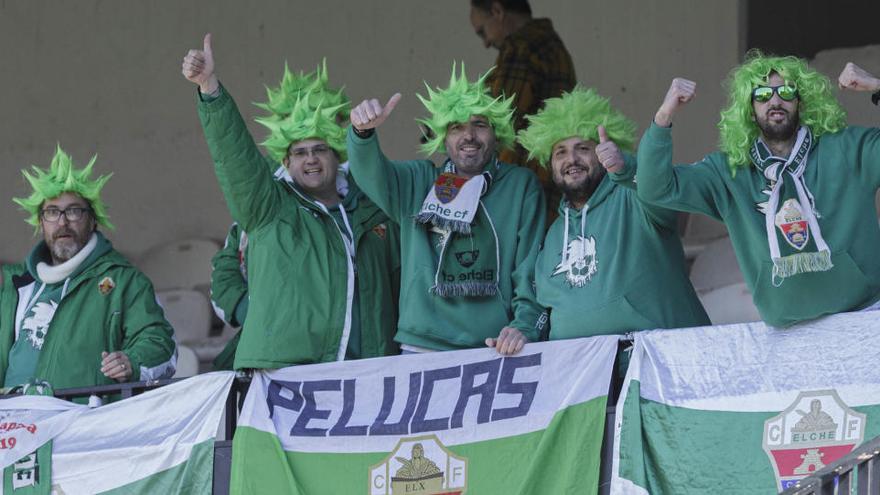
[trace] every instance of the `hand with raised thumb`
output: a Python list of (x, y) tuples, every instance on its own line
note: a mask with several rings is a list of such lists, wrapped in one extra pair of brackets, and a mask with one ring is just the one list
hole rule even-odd
[(615, 173), (622, 171), (625, 165), (624, 157), (616, 144), (610, 139), (604, 126), (599, 125), (597, 128), (599, 139), (599, 143), (596, 148), (595, 151), (599, 161), (608, 172)]
[(214, 71), (215, 67), (212, 46), (212, 35), (209, 33), (203, 38), (203, 50), (193, 49), (189, 50), (183, 60), (182, 67), (182, 73), (186, 79), (198, 85), (202, 94), (212, 94), (216, 92), (219, 85), (218, 80)]
[(383, 107), (377, 99), (373, 99), (365, 100), (352, 109), (350, 116), (350, 122), (355, 129), (362, 131), (379, 127), (388, 117), (401, 99), (401, 93), (395, 93)]

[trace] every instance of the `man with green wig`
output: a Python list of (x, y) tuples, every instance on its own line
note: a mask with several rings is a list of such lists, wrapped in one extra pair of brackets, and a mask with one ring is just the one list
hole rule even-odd
[(543, 193), (535, 175), (527, 169), (503, 163), (497, 159), (497, 148), (511, 146), (514, 139), (511, 98), (491, 97), (484, 83), (486, 75), (473, 83), (468, 81), (463, 67), (458, 75), (454, 67), (448, 88), (429, 90), (427, 98), (419, 97), (431, 115), (421, 122), (433, 133), (422, 149), (428, 156), (444, 147), (449, 158), (438, 169), (430, 160), (390, 161), (381, 151), (375, 129), (384, 122), (401, 97), (397, 93), (383, 108), (377, 100), (366, 100), (352, 110), (348, 143), (351, 171), (367, 195), (401, 226), (402, 287), (400, 304), (401, 313), (395, 338), (406, 352), (461, 349), (489, 345), (503, 354), (517, 353), (527, 341), (537, 339), (536, 323), (540, 313), (531, 284), (534, 262), (544, 228), (545, 208)]
[(635, 138), (635, 125), (593, 90), (577, 87), (571, 92), (545, 101), (545, 107), (535, 115), (528, 116), (529, 126), (518, 134), (519, 143), (543, 166), (550, 168), (553, 182), (562, 194), (558, 217), (548, 231), (536, 263), (535, 282), (538, 302), (550, 312), (550, 339), (563, 339), (659, 328), (676, 328), (706, 325), (710, 323), (687, 276), (682, 246), (678, 236), (676, 212), (642, 203), (638, 198), (633, 181), (636, 169), (634, 157), (630, 154)]
[[(231, 326), (240, 329), (246, 319), (249, 303), (247, 279), (247, 254), (248, 234), (235, 221), (229, 229), (223, 247), (212, 257), (211, 292), (211, 302), (217, 316)], [(310, 106), (339, 108), (336, 119), (341, 125), (350, 110), (350, 102), (341, 89), (331, 89), (325, 61), (314, 72), (294, 74), (285, 63), (282, 79), (277, 88), (267, 88), (267, 102), (254, 104), (269, 113), (265, 116), (256, 118), (257, 122), (270, 128), (291, 114), (298, 99), (308, 94)], [(234, 357), (241, 334), (237, 332), (213, 362), (215, 369), (232, 369)], [(347, 163), (341, 163), (336, 180), (337, 191), (342, 198), (348, 193)], [(274, 172), (276, 180), (293, 181), (283, 163)]]
[(59, 147), (47, 170), (36, 167), (22, 173), (33, 190), (29, 197), (13, 199), (30, 215), (27, 220), (44, 237), (31, 251), (24, 263), (4, 266), (0, 298), (0, 374), (4, 388), (40, 381), (49, 382), (55, 389), (104, 385), (120, 382), (170, 378), (175, 372), (176, 348), (172, 330), (156, 300), (152, 286), (147, 278), (116, 251), (97, 227), (112, 228), (100, 194), (110, 175), (91, 178), (95, 157), (83, 169), (77, 169), (68, 155)]
[[(729, 104), (720, 117), (721, 150), (691, 165), (672, 166), (671, 122), (678, 110), (695, 96), (695, 82), (675, 78), (638, 150), (640, 198), (669, 208), (708, 215), (726, 223), (741, 270), (764, 322), (780, 327), (834, 313), (866, 309), (880, 301), (880, 232), (873, 200), (880, 184), (880, 129), (847, 126), (845, 113), (833, 95), (830, 81), (798, 58), (765, 56), (751, 51), (742, 65), (731, 71)], [(842, 89), (873, 92), (880, 90), (880, 80), (850, 62), (837, 79)]]
[[(234, 361), (234, 369), (264, 368), (271, 369), (292, 365), (387, 355), (398, 351), (391, 337), (396, 320), (396, 299), (398, 278), (397, 231), (386, 215), (361, 193), (355, 182), (349, 181), (347, 194), (341, 197), (336, 186), (339, 164), (346, 158), (345, 131), (337, 122), (338, 106), (312, 106), (310, 91), (298, 97), (288, 115), (259, 120), (271, 131), (263, 144), (270, 158), (262, 157), (229, 93), (219, 84), (215, 71), (211, 35), (207, 34), (202, 50), (190, 50), (183, 62), (182, 71), (185, 77), (199, 86), (198, 109), (219, 182), (234, 220), (247, 232), (248, 309)], [(279, 162), (285, 164), (292, 181), (276, 181), (272, 171)]]

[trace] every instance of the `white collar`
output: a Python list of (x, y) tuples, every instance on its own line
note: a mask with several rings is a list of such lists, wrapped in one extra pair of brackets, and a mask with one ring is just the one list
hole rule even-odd
[(42, 282), (48, 284), (53, 284), (61, 281), (69, 277), (91, 253), (95, 248), (97, 244), (97, 234), (93, 233), (87, 244), (75, 255), (70, 259), (58, 265), (53, 266), (43, 262), (39, 262), (36, 267), (37, 273)]

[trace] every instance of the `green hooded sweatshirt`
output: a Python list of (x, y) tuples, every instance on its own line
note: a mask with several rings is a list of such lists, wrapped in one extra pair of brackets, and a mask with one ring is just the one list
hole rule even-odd
[[(129, 381), (169, 378), (174, 373), (175, 349), (172, 329), (158, 304), (151, 284), (147, 278), (119, 254), (101, 234), (97, 232), (98, 242), (92, 254), (81, 267), (61, 283), (61, 295), (47, 328), (43, 328), (40, 336), (43, 340), (33, 377), (48, 382), (56, 389), (103, 385), (116, 383), (101, 373), (101, 352), (124, 351), (131, 361), (133, 374)], [(39, 279), (35, 270), (36, 262), (50, 258), (45, 242), (41, 241), (32, 251), (27, 265), (10, 265), (3, 268), (4, 281), (0, 295), (0, 378), (5, 384), (10, 352), (18, 337), (25, 339), (29, 332), (17, 326), (17, 313), (25, 314), (28, 303), (39, 298), (38, 292), (49, 290)]]
[(376, 133), (365, 139), (358, 137), (350, 128), (348, 140), (350, 171), (368, 196), (401, 226), (402, 285), (400, 306), (401, 312), (395, 340), (403, 344), (434, 350), (464, 349), (484, 346), (485, 338), (496, 337), (504, 326), (518, 328), (530, 340), (537, 340), (536, 322), (541, 311), (535, 300), (532, 282), (535, 258), (544, 229), (545, 203), (540, 185), (532, 172), (522, 167), (499, 163), (487, 192), (481, 198), (492, 221), (498, 240), (498, 256), (499, 290), (495, 296), (443, 297), (429, 293), (429, 289), (435, 282), (439, 249), (426, 226), (414, 220), (427, 194), (442, 171), (427, 160), (395, 162), (385, 157), (380, 148)]
[(565, 199), (559, 205), (559, 216), (548, 231), (536, 264), (535, 279), (538, 302), (550, 310), (550, 340), (573, 338), (661, 328), (679, 328), (706, 325), (710, 322), (687, 276), (682, 246), (678, 236), (676, 215), (672, 211), (643, 204), (632, 187), (633, 168), (631, 157), (627, 157), (628, 169), (623, 173), (606, 175), (588, 201), (584, 210), (571, 208)]
[[(398, 353), (391, 336), (398, 316), (396, 302), (399, 278), (398, 229), (379, 208), (363, 195), (352, 180), (349, 184), (349, 191), (341, 204), (353, 233), (356, 268), (347, 253), (344, 240), (347, 236), (329, 210), (290, 185), (275, 180), (272, 173), (277, 167), (260, 154), (232, 98), (224, 89), (216, 99), (205, 101), (199, 98), (198, 110), (220, 185), (233, 218), (248, 235), (247, 263), (249, 306), (234, 361), (234, 368), (279, 368), (292, 365), (342, 360), (347, 354), (353, 318), (359, 317), (361, 333), (360, 357), (380, 356)], [(353, 316), (354, 290), (359, 294), (359, 312)]]
[(672, 209), (705, 214), (726, 224), (745, 282), (764, 321), (773, 326), (784, 326), (834, 313), (864, 309), (880, 299), (880, 230), (874, 204), (875, 195), (880, 183), (880, 128), (849, 127), (838, 133), (822, 135), (811, 148), (803, 177), (805, 184), (814, 197), (818, 221), (822, 234), (830, 249), (833, 268), (827, 271), (803, 273), (773, 283), (773, 264), (770, 256), (764, 215), (757, 207), (768, 200), (768, 182), (755, 167), (741, 168), (732, 176), (725, 153), (715, 152), (693, 164), (673, 166), (671, 130), (653, 124), (645, 132), (638, 151), (638, 193), (643, 200)]

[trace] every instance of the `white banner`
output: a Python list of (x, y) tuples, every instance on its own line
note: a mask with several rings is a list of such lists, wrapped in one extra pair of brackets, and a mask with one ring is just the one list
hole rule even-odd
[[(12, 449), (0, 450), (3, 467), (10, 465), (50, 439), (54, 440), (52, 452), (52, 491), (66, 495), (99, 493), (138, 482), (187, 462), (194, 447), (212, 440), (216, 434), (230, 385), (234, 377), (233, 371), (200, 375), (123, 400), (93, 409), (48, 397), (23, 396), (0, 401), (0, 421), (20, 425), (0, 434), (17, 440)], [(169, 482), (163, 481), (150, 487), (167, 487)], [(210, 481), (212, 463), (205, 468)]]

